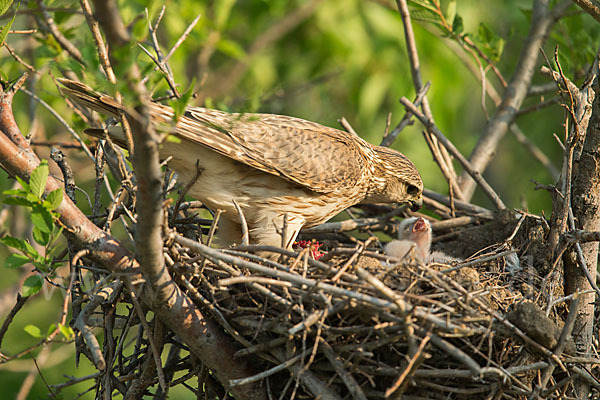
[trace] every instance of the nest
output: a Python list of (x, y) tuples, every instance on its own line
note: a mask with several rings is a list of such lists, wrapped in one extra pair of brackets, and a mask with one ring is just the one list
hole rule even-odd
[[(178, 248), (178, 275), (189, 295), (206, 310), (241, 347), (235, 357), (248, 359), (260, 374), (229, 383), (238, 386), (263, 379), (273, 398), (350, 398), (460, 399), (465, 398), (528, 398), (533, 392), (533, 379), (550, 367), (547, 357), (558, 358), (552, 351), (560, 346), (560, 360), (579, 367), (562, 370), (557, 376), (565, 379), (536, 392), (543, 398), (555, 397), (586, 363), (573, 357), (573, 344), (561, 337), (566, 299), (555, 300), (559, 293), (553, 293), (552, 274), (543, 277), (525, 253), (534, 247), (531, 229), (541, 224), (523, 217), (508, 225), (501, 219), (497, 222), (513, 233), (508, 239), (464, 261), (451, 265), (425, 264), (412, 256), (401, 260), (386, 258), (370, 240), (350, 246), (334, 242), (322, 262), (314, 259), (310, 247), (296, 253), (274, 248), (253, 246), (221, 251)], [(520, 258), (511, 243), (522, 249)], [(263, 258), (270, 251), (271, 257)]]

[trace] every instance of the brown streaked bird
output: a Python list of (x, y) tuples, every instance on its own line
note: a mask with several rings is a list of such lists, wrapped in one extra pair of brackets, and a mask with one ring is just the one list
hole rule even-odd
[[(389, 148), (372, 145), (355, 135), (294, 117), (268, 114), (234, 114), (198, 107), (188, 107), (175, 125), (172, 108), (155, 103), (149, 103), (150, 113), (157, 128), (177, 137), (177, 142), (164, 140), (160, 148), (160, 159), (171, 158), (167, 165), (178, 174), (181, 183), (189, 182), (195, 175), (197, 162), (201, 172), (188, 193), (213, 210), (224, 209), (217, 233), (225, 245), (241, 242), (240, 220), (233, 201), (239, 205), (248, 224), (251, 243), (280, 246), (290, 248), (301, 228), (321, 224), (348, 207), (360, 203), (408, 203), (413, 211), (421, 207), (423, 185), (420, 175), (411, 161), (402, 154)], [(77, 103), (110, 116), (117, 116), (119, 110), (128, 111), (127, 107), (121, 105), (108, 95), (102, 94), (81, 83), (61, 78), (62, 92)], [(116, 144), (126, 147), (122, 129), (113, 126), (108, 133)], [(85, 133), (101, 137), (104, 131), (91, 129)], [(287, 218), (286, 238), (281, 237), (286, 214)]]

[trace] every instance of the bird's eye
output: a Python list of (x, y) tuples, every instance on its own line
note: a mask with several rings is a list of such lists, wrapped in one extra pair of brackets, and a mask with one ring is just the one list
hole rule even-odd
[(410, 195), (415, 195), (419, 194), (419, 188), (413, 185), (408, 185), (407, 189), (407, 193)]

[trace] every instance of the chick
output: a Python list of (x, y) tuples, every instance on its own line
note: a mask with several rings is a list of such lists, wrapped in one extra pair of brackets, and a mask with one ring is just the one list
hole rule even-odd
[(415, 254), (424, 261), (428, 260), (430, 253), (430, 248), (432, 237), (432, 232), (430, 223), (426, 219), (419, 217), (412, 217), (406, 219), (400, 223), (399, 227), (398, 240), (394, 240), (387, 244), (385, 248), (385, 253), (390, 256), (398, 258), (404, 258), (414, 248)]
[(414, 247), (414, 254), (427, 264), (434, 262), (441, 263), (449, 263), (453, 261), (461, 261), (440, 251), (431, 251), (432, 231), (430, 222), (421, 217), (412, 217), (404, 220), (399, 226), (398, 240), (394, 240), (387, 244), (384, 251), (386, 255), (400, 259), (408, 255)]

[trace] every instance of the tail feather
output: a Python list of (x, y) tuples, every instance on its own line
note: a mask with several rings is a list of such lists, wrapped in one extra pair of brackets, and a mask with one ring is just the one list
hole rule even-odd
[(60, 88), (61, 93), (66, 95), (75, 102), (81, 105), (110, 116), (117, 117), (119, 113), (119, 110), (123, 110), (123, 106), (110, 96), (94, 91), (91, 87), (79, 82), (62, 78), (58, 78), (58, 80), (64, 87)]
[(123, 132), (122, 128), (119, 126), (110, 126), (107, 130), (95, 128), (89, 128), (84, 130), (84, 134), (95, 137), (99, 139), (107, 139), (107, 135), (113, 143), (123, 148), (127, 149), (128, 145)]

